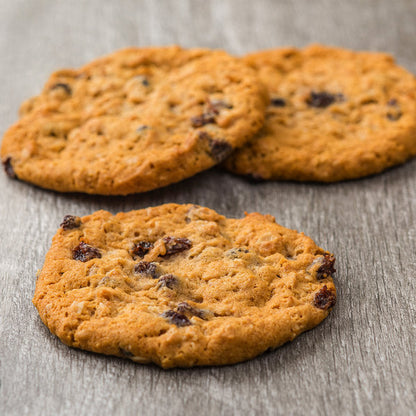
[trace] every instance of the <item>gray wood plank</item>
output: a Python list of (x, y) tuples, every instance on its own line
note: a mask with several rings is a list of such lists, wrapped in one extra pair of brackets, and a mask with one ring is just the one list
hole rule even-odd
[[(0, 415), (110, 415), (225, 414), (402, 415), (415, 414), (416, 266), (415, 206), (416, 202), (416, 164), (415, 160), (380, 175), (360, 180), (330, 185), (279, 183), (251, 184), (242, 179), (214, 169), (178, 184), (141, 195), (113, 198), (78, 195), (61, 195), (0, 177)], [(71, 349), (62, 344), (44, 327), (31, 303), (36, 277), (36, 270), (41, 267), (52, 237), (63, 216), (68, 213), (84, 215), (101, 208), (115, 212), (141, 208), (166, 202), (195, 203), (208, 206), (227, 216), (242, 217), (244, 210), (273, 214), (280, 224), (303, 231), (324, 247), (336, 253), (338, 259), (336, 280), (339, 296), (337, 307), (323, 324), (276, 351), (235, 366), (166, 371)], [(416, 73), (416, 3), (411, 0), (371, 0), (365, 1), (299, 0), (291, 2), (270, 0), (158, 1), (14, 1), (0, 0), (0, 54), (2, 58), (0, 92), (0, 134), (15, 120), (19, 102), (40, 90), (49, 73), (59, 67), (78, 66), (99, 55), (129, 45), (158, 45), (178, 43), (184, 46), (221, 47), (237, 55), (260, 48), (321, 42), (354, 48), (381, 50), (393, 53), (402, 64)]]

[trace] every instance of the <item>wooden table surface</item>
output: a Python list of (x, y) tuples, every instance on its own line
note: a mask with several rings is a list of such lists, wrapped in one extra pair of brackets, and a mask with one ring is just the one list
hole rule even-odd
[[(281, 182), (254, 184), (218, 170), (212, 170), (167, 188), (128, 197), (98, 197), (75, 194), (60, 195), (0, 176), (0, 415), (229, 415), (414, 415), (416, 411), (415, 353), (416, 335), (416, 233), (415, 229), (416, 165), (414, 161), (370, 178), (329, 185)], [(273, 214), (280, 224), (304, 232), (337, 256), (336, 282), (339, 300), (331, 315), (319, 326), (279, 349), (242, 364), (223, 367), (165, 370), (68, 348), (46, 330), (31, 302), (37, 271), (41, 267), (52, 238), (64, 214), (86, 215), (98, 209), (106, 209), (114, 213), (168, 202), (193, 203), (208, 206), (227, 216), (242, 217), (244, 210)], [(196, 46), (223, 48), (235, 54), (283, 45), (303, 46), (314, 41), (358, 49), (387, 51), (395, 55), (401, 64), (416, 73), (416, 2), (412, 0), (347, 1), (319, 0), (274, 1), (270, 0), (48, 1), (0, 1), (0, 72), (0, 133), (16, 120), (19, 103), (39, 91), (51, 71), (61, 67), (80, 66), (95, 57), (129, 45), (163, 45), (177, 43), (187, 47)]]

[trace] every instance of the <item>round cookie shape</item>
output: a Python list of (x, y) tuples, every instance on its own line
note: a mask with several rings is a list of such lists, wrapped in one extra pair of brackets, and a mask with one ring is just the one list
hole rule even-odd
[(199, 49), (187, 50), (175, 46), (155, 48), (132, 48), (119, 51), (90, 63), (79, 69), (66, 69), (53, 73), (40, 95), (30, 99), (21, 105), (20, 120), (6, 131), (1, 148), (1, 158), (7, 174), (49, 189), (65, 192), (79, 191), (94, 194), (126, 194), (151, 190), (185, 179), (222, 161), (236, 148), (247, 142), (262, 125), (268, 100), (267, 91), (257, 78), (255, 72), (244, 63), (222, 51)]
[(268, 50), (248, 55), (243, 60), (258, 72), (260, 78), (268, 88), (270, 97), (265, 126), (255, 139), (235, 152), (225, 163), (227, 169), (238, 174), (249, 175), (256, 179), (273, 180), (317, 181), (330, 182), (357, 178), (380, 172), (387, 168), (405, 161), (416, 154), (416, 82), (414, 76), (396, 64), (392, 57), (382, 53), (360, 52), (317, 45), (313, 45), (301, 50), (292, 48)]
[(37, 282), (33, 301), (45, 325), (67, 345), (99, 353), (124, 357), (139, 363), (153, 362), (164, 368), (230, 364), (249, 359), (292, 340), (301, 333), (317, 325), (326, 317), (336, 301), (336, 290), (332, 279), (335, 258), (303, 234), (278, 225), (272, 216), (252, 213), (241, 219), (228, 219), (207, 208), (193, 205), (168, 204), (156, 207), (114, 215), (102, 210), (85, 217), (66, 216), (53, 240)]

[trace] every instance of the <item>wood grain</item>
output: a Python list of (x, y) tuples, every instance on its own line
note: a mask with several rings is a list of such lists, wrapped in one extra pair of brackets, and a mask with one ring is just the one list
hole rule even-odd
[[(119, 198), (94, 197), (82, 195), (60, 195), (0, 176), (0, 414), (9, 415), (185, 415), (189, 414), (288, 415), (415, 415), (416, 319), (416, 242), (415, 219), (416, 191), (416, 160), (380, 175), (360, 180), (330, 185), (279, 183), (251, 184), (242, 179), (217, 170), (208, 171), (179, 184), (145, 194)], [(101, 208), (116, 212), (160, 204), (166, 202), (190, 202), (208, 206), (228, 216), (241, 217), (245, 210), (273, 214), (282, 225), (303, 231), (324, 247), (336, 253), (339, 302), (330, 317), (319, 327), (301, 336), (292, 343), (249, 362), (229, 367), (166, 371), (71, 349), (63, 345), (44, 327), (31, 303), (37, 270), (41, 267), (51, 239), (63, 216), (69, 213), (84, 215)], [(416, 73), (416, 3), (411, 0), (371, 0), (365, 1), (299, 0), (291, 2), (270, 0), (160, 1), (14, 1), (0, 0), (0, 54), (2, 58), (0, 92), (0, 133), (15, 120), (19, 102), (39, 91), (50, 72), (59, 67), (78, 66), (99, 55), (129, 45), (158, 45), (178, 43), (184, 46), (220, 47), (237, 54), (258, 49), (290, 44), (301, 46), (315, 41), (359, 49), (373, 49), (392, 52), (401, 64)]]

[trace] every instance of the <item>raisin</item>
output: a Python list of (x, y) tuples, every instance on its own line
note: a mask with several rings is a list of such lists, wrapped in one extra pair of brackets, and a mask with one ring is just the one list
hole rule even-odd
[(186, 302), (182, 302), (177, 305), (177, 311), (182, 314), (188, 314), (192, 316), (196, 316), (202, 319), (205, 319), (205, 316), (204, 311), (201, 310), (193, 307)]
[(226, 252), (227, 257), (231, 257), (229, 258), (234, 259), (241, 257), (242, 254), (246, 254), (249, 253), (249, 250), (240, 248), (232, 248)]
[(134, 357), (134, 354), (127, 350), (123, 348), (119, 347), (120, 354), (124, 357), (129, 358)]
[(179, 327), (182, 327), (191, 325), (191, 323), (188, 318), (184, 315), (180, 313), (176, 312), (172, 310), (166, 310), (162, 315), (163, 318), (167, 319), (170, 323), (174, 324)]
[(286, 106), (286, 103), (284, 99), (280, 98), (271, 98), (270, 103), (272, 106), (277, 107), (282, 107)]
[(334, 255), (326, 254), (323, 257), (321, 266), (318, 268), (317, 273), (317, 279), (320, 280), (324, 278), (331, 277), (336, 271), (334, 267), (335, 259)]
[(11, 161), (12, 161), (11, 157), (7, 157), (3, 162), (3, 165), (5, 172), (10, 178), (15, 179), (17, 178), (17, 176), (13, 168)]
[(190, 119), (192, 127), (196, 127), (195, 128), (204, 126), (204, 125), (212, 123), (215, 123), (215, 114), (211, 113), (212, 112), (208, 112), (195, 116), (191, 117)]
[(215, 117), (219, 114), (221, 109), (230, 109), (234, 107), (222, 100), (208, 100), (205, 111), (201, 114), (190, 118), (191, 124), (195, 128), (203, 126), (207, 124), (215, 123), (216, 121)]
[(333, 94), (326, 92), (316, 92), (312, 91), (310, 95), (307, 99), (306, 101), (309, 106), (319, 108), (325, 108), (337, 101), (343, 101), (345, 97), (341, 94)]
[(336, 296), (332, 291), (328, 290), (327, 286), (325, 285), (315, 294), (314, 299), (314, 306), (318, 308), (323, 310), (327, 310), (335, 305), (336, 301)]
[(177, 279), (174, 275), (170, 274), (166, 274), (166, 275), (161, 276), (158, 281), (158, 288), (165, 287), (172, 290), (177, 283)]
[(211, 140), (209, 145), (212, 158), (218, 163), (223, 161), (232, 153), (233, 149), (231, 145), (227, 142), (223, 140)]
[(208, 107), (208, 111), (213, 113), (217, 115), (219, 114), (221, 109), (231, 109), (234, 107), (222, 100), (216, 99), (212, 99), (214, 100), (208, 100), (207, 107)]
[(143, 86), (148, 87), (150, 84), (147, 78), (143, 76), (141, 79), (141, 82)]
[(133, 257), (138, 256), (142, 258), (153, 248), (153, 243), (146, 241), (141, 241), (139, 242), (134, 244), (134, 246), (132, 250)]
[(134, 268), (134, 272), (139, 274), (146, 275), (147, 275), (155, 279), (158, 277), (157, 268), (157, 264), (153, 262), (150, 262), (142, 261), (137, 264), (136, 264)]
[(199, 131), (198, 134), (198, 138), (203, 141), (209, 142), (213, 140), (213, 139), (210, 134), (204, 131)]
[(148, 129), (149, 127), (146, 125), (140, 125), (136, 130), (137, 133), (139, 133), (143, 131)]
[(387, 102), (387, 106), (391, 107), (386, 115), (387, 119), (391, 121), (396, 121), (400, 119), (402, 115), (397, 99), (393, 98)]
[(224, 160), (232, 153), (233, 149), (231, 145), (227, 142), (223, 140), (219, 139), (213, 139), (211, 135), (204, 131), (198, 131), (198, 138), (202, 141), (207, 142), (209, 149), (208, 153), (218, 164)]
[(89, 245), (84, 242), (80, 242), (78, 246), (73, 249), (73, 259), (85, 262), (95, 258), (101, 258), (101, 254), (99, 250)]
[(253, 173), (245, 175), (246, 180), (249, 182), (254, 184), (259, 183), (266, 182), (266, 180), (264, 177), (257, 173)]
[(163, 238), (163, 241), (165, 245), (166, 251), (167, 252), (163, 255), (158, 255), (161, 257), (168, 257), (174, 254), (187, 250), (192, 246), (192, 242), (189, 239), (185, 238), (172, 237), (168, 236)]
[(400, 119), (402, 115), (403, 114), (399, 111), (395, 113), (387, 113), (387, 118), (391, 121), (396, 121)]
[(70, 95), (72, 94), (72, 90), (70, 86), (68, 84), (64, 83), (57, 83), (52, 86), (51, 86), (50, 90), (53, 90), (59, 88), (63, 89), (68, 95)]
[(67, 230), (71, 229), (78, 228), (80, 227), (82, 223), (80, 217), (71, 215), (66, 215), (63, 219), (63, 221), (60, 225), (60, 226), (63, 230)]

